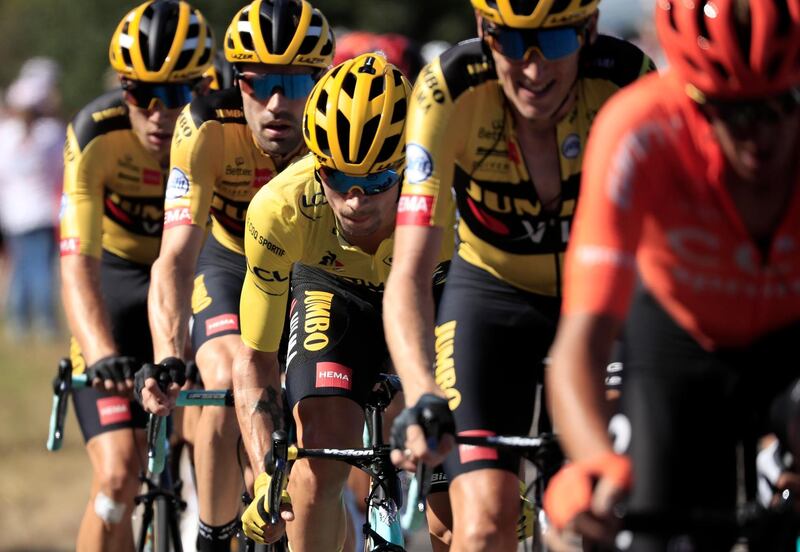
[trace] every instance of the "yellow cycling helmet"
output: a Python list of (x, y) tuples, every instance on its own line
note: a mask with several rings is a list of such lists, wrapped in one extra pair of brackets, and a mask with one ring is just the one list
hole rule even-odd
[(514, 28), (531, 29), (572, 25), (589, 17), (597, 11), (600, 0), (471, 0), (472, 6), (486, 19), (498, 25)]
[(395, 167), (404, 159), (404, 131), (408, 100), (411, 94), (410, 84), (397, 67), (391, 64), (379, 53), (367, 53), (341, 63), (325, 74), (315, 86), (306, 103), (303, 121), (303, 129), (306, 145), (317, 158), (320, 165), (355, 176), (363, 176)]
[(232, 63), (258, 63), (280, 65), (299, 65), (326, 69), (331, 65), (334, 51), (334, 38), (332, 29), (324, 15), (305, 0), (254, 0), (236, 14), (227, 30), (224, 42), (226, 60)]
[(152, 0), (143, 3), (128, 12), (120, 22), (112, 38), (109, 50), (109, 57), (112, 68), (124, 78), (147, 82), (179, 82), (201, 77), (212, 63), (215, 49), (212, 31), (201, 12), (183, 0)]

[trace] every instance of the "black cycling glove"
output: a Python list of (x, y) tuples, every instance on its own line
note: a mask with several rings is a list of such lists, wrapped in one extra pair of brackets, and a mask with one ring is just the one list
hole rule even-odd
[(117, 356), (111, 355), (100, 359), (87, 368), (86, 372), (88, 381), (99, 379), (103, 381), (110, 380), (116, 383), (122, 383), (126, 380), (133, 379), (135, 371), (139, 365), (135, 358), (127, 356)]
[(138, 401), (142, 403), (142, 391), (148, 378), (155, 378), (163, 392), (168, 388), (171, 383), (175, 383), (179, 386), (183, 386), (186, 380), (186, 366), (183, 361), (175, 357), (167, 357), (158, 364), (153, 364), (149, 363), (145, 364), (136, 372), (134, 382), (134, 390)]
[(404, 409), (394, 421), (391, 434), (391, 442), (392, 448), (401, 450), (405, 448), (407, 428), (412, 425), (420, 425), (423, 429), (425, 435), (429, 442), (432, 438), (437, 443), (446, 434), (455, 435), (455, 426), (453, 417), (447, 399), (429, 393), (421, 396), (417, 403), (412, 407)]

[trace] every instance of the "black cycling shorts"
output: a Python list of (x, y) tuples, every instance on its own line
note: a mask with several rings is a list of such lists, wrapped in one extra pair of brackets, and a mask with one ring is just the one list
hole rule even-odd
[[(543, 362), (554, 338), (560, 306), (559, 298), (537, 295), (515, 288), (456, 256), (451, 265), (438, 313), (435, 341), (435, 379), (448, 397), (458, 433), (468, 435), (527, 435), (531, 432), (537, 393), (537, 385), (543, 383)], [(518, 474), (520, 457), (490, 448), (459, 446), (447, 458), (444, 465), (450, 480), (465, 472), (487, 468), (498, 468)], [(548, 430), (550, 423), (541, 407), (536, 432)]]
[(292, 273), (292, 297), (290, 310), (288, 347), (286, 361), (286, 390), (291, 409), (304, 398), (318, 396), (340, 396), (350, 398), (362, 407), (379, 374), (388, 370), (390, 366), (382, 322), (382, 293), (348, 283), (319, 269), (296, 264)]
[[(150, 266), (137, 264), (103, 250), (100, 274), (100, 289), (110, 321), (112, 335), (120, 355), (135, 357), (141, 363), (152, 362), (152, 343), (147, 312), (147, 299), (150, 277)], [(145, 428), (147, 417), (138, 402), (89, 388), (73, 390), (73, 400), (80, 427), (85, 441), (104, 432), (126, 428)], [(71, 357), (74, 373), (83, 373), (87, 367), (74, 337), (71, 344)]]
[(240, 335), (239, 307), (241, 291), (246, 273), (246, 261), (245, 257), (221, 245), (213, 235), (209, 234), (198, 259), (195, 276), (192, 299), (193, 320), (191, 333), (193, 349), (195, 354), (204, 343), (214, 338), (226, 335)]
[[(704, 349), (664, 311), (660, 304), (647, 291), (639, 290), (632, 303), (625, 329), (625, 375), (622, 393), (622, 411), (630, 426), (630, 441), (627, 449), (634, 466), (634, 484), (629, 505), (630, 511), (686, 512), (689, 508), (718, 510), (734, 508), (737, 497), (737, 442), (750, 441), (769, 430), (769, 410), (774, 399), (800, 375), (800, 368), (794, 359), (800, 336), (800, 323), (774, 332), (745, 347), (710, 352)], [(683, 540), (692, 539), (697, 550), (730, 550), (732, 543), (708, 530), (701, 535), (677, 537)], [(655, 537), (636, 534), (631, 550), (664, 550), (676, 545)]]

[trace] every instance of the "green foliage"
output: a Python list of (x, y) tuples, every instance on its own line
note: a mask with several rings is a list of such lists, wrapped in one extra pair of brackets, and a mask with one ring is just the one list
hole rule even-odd
[[(62, 90), (64, 101), (64, 115), (70, 117), (86, 103), (103, 91), (108, 71), (108, 43), (119, 20), (136, 3), (119, 0), (0, 0), (0, 87), (4, 87), (13, 79), (22, 63), (31, 56), (40, 55), (50, 56), (60, 62), (63, 69)], [(423, 43), (435, 39), (455, 42), (474, 35), (474, 20), (468, 0), (319, 0), (311, 2), (321, 9), (335, 27), (403, 33)], [(219, 47), (228, 23), (234, 14), (247, 1), (233, 2), (222, 0), (194, 0), (193, 4), (201, 10), (214, 27)]]

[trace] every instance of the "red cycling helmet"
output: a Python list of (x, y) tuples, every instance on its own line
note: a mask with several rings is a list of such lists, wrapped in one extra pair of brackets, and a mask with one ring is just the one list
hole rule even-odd
[(378, 34), (364, 31), (353, 31), (346, 34), (337, 40), (333, 63), (336, 65), (364, 53), (380, 51), (384, 53), (387, 61), (398, 67), (409, 80), (414, 80), (424, 64), (420, 51), (416, 44), (406, 36), (395, 33)]
[[(670, 63), (680, 78), (708, 96), (726, 99), (746, 99), (778, 95), (800, 84), (800, 0), (657, 0), (656, 23), (660, 40)], [(749, 10), (749, 25), (742, 25), (736, 17), (737, 7)]]

